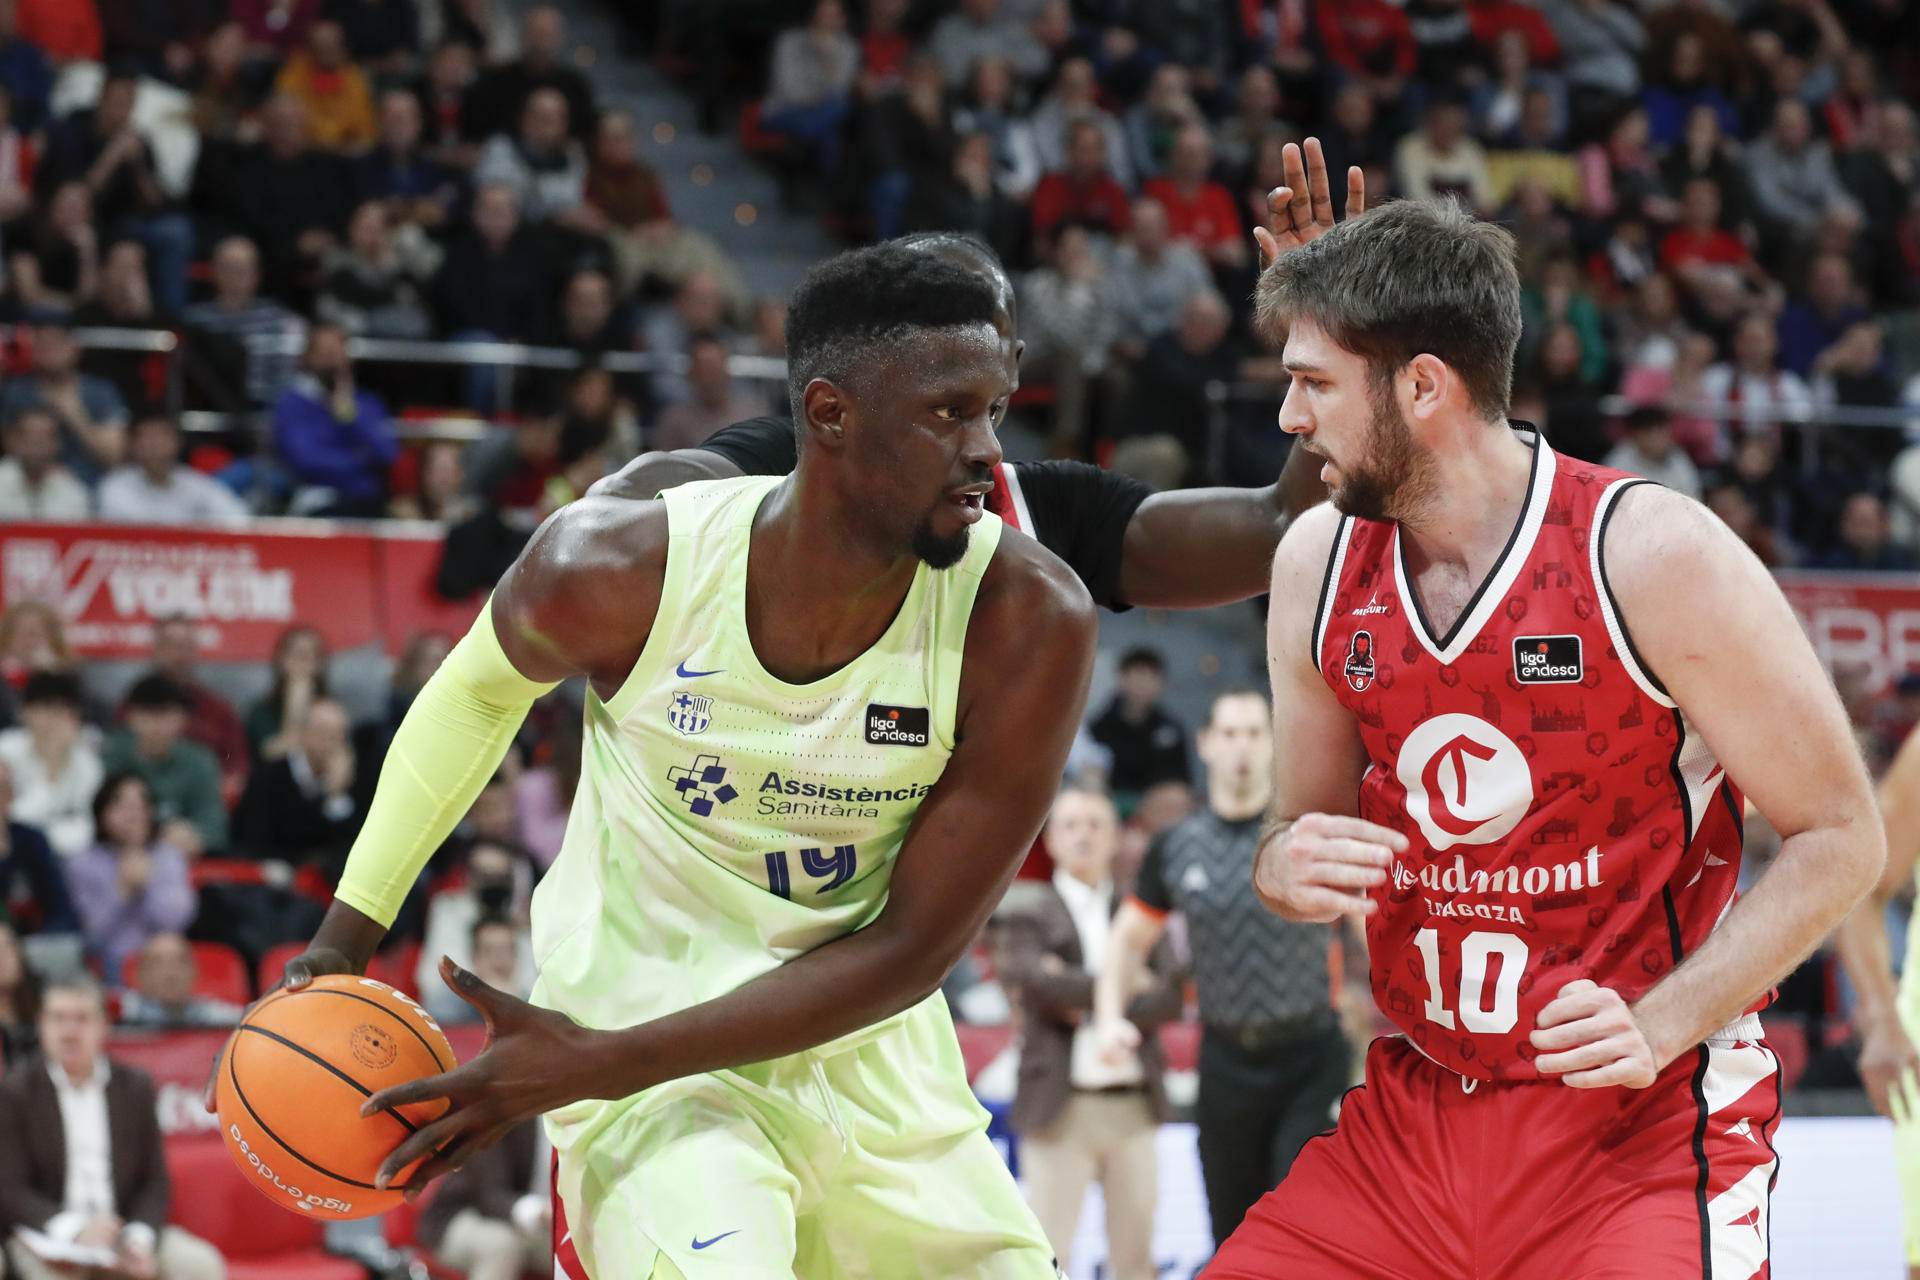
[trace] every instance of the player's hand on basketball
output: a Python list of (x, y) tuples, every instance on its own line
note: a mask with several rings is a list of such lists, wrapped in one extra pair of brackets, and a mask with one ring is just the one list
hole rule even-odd
[[(298, 990), (308, 985), (318, 977), (335, 974), (361, 974), (365, 966), (358, 966), (342, 951), (333, 947), (315, 945), (289, 960), (283, 968), (281, 981), (261, 994), (260, 1001), (283, 989)], [(226, 1049), (224, 1045), (214, 1056), (203, 1091), (203, 1106), (208, 1115), (217, 1113), (215, 1084)]]
[(1267, 907), (1289, 920), (1329, 923), (1346, 913), (1369, 915), (1376, 909), (1368, 891), (1386, 883), (1395, 857), (1409, 848), (1406, 837), (1397, 831), (1353, 816), (1312, 813), (1300, 816), (1264, 845), (1256, 858), (1254, 885)]
[(407, 1198), (413, 1201), (433, 1178), (462, 1167), (475, 1153), (497, 1143), (520, 1123), (594, 1095), (596, 1066), (585, 1049), (591, 1033), (563, 1014), (539, 1008), (495, 988), (443, 956), (439, 970), (448, 987), (483, 1015), (488, 1039), (482, 1053), (450, 1071), (397, 1085), (370, 1096), (360, 1109), (362, 1115), (443, 1098), (450, 1104), (444, 1116), (412, 1133), (382, 1164), (374, 1183), (384, 1190), (408, 1164), (427, 1156), (406, 1184)]
[[(1255, 228), (1254, 235), (1261, 252), (1262, 267), (1270, 266), (1283, 253), (1316, 239), (1335, 225), (1331, 185), (1320, 140), (1309, 136), (1303, 147), (1289, 142), (1283, 149), (1283, 170), (1285, 184), (1268, 193), (1269, 226)], [(1348, 170), (1345, 216), (1351, 219), (1365, 210), (1364, 176), (1356, 165)]]
[(1864, 1033), (1858, 1069), (1873, 1106), (1882, 1115), (1893, 1117), (1893, 1095), (1896, 1083), (1904, 1079), (1920, 1079), (1920, 1055), (1897, 1018), (1887, 1018), (1876, 1024), (1869, 1024)]
[(1094, 1027), (1095, 1041), (1100, 1058), (1106, 1062), (1116, 1064), (1123, 1062), (1138, 1049), (1141, 1042), (1141, 1034), (1137, 1026), (1125, 1017), (1098, 1020)]
[(1578, 1089), (1620, 1086), (1637, 1089), (1652, 1086), (1662, 1066), (1650, 1039), (1621, 994), (1583, 978), (1566, 984), (1540, 1014), (1530, 1040), (1539, 1055), (1533, 1064), (1543, 1076), (1559, 1076), (1565, 1084)]

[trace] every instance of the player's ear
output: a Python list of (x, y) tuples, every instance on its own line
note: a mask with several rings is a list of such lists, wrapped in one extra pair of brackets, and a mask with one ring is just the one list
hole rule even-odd
[(1414, 357), (1405, 368), (1402, 377), (1402, 390), (1409, 398), (1408, 409), (1409, 415), (1416, 418), (1429, 418), (1441, 410), (1456, 380), (1452, 370), (1439, 358), (1430, 354), (1422, 353)]
[(804, 389), (801, 402), (806, 432), (810, 442), (831, 450), (838, 449), (845, 441), (847, 429), (852, 423), (855, 407), (846, 391), (824, 378), (814, 378)]

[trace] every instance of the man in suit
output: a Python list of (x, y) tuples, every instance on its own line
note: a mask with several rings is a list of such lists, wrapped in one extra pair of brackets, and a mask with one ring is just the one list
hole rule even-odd
[(466, 1165), (449, 1175), (422, 1212), (417, 1232), (420, 1243), (443, 1265), (466, 1273), (468, 1280), (514, 1280), (524, 1272), (546, 1271), (552, 1257), (551, 1206), (544, 1175), (551, 1155), (537, 1120), (517, 1126), (498, 1144), (476, 1153)]
[(1099, 1180), (1107, 1208), (1111, 1276), (1116, 1280), (1150, 1280), (1156, 1274), (1150, 1251), (1156, 1193), (1155, 1133), (1170, 1118), (1156, 1029), (1181, 1011), (1181, 991), (1168, 948), (1162, 946), (1134, 989), (1126, 1013), (1141, 1033), (1136, 1052), (1105, 1061), (1092, 1035), (1093, 977), (1101, 968), (1110, 921), (1122, 898), (1110, 878), (1121, 830), (1112, 800), (1102, 791), (1070, 786), (1057, 797), (1044, 834), (1056, 869), (1052, 880), (1008, 907), (1001, 919), (999, 966), (1003, 983), (1023, 1010), (1023, 1039), (1012, 1126), (1021, 1136), (1022, 1165), (1032, 1206), (1065, 1269), (1087, 1184)]
[[(215, 1247), (165, 1222), (171, 1195), (151, 1080), (145, 1074), (110, 1061), (103, 1053), (108, 1023), (101, 990), (86, 977), (52, 983), (44, 994), (38, 1028), (45, 1060), (29, 1062), (0, 1082), (0, 1224), (9, 1236), (7, 1250), (15, 1274), (25, 1280), (81, 1280), (110, 1276), (118, 1280), (224, 1280), (225, 1264)], [(55, 1265), (43, 1255), (78, 1246), (114, 1256), (113, 1264), (94, 1267)]]

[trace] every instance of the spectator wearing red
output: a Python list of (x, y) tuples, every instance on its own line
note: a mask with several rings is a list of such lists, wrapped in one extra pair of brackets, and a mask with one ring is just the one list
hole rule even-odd
[(1404, 11), (1384, 0), (1319, 0), (1317, 16), (1322, 44), (1336, 71), (1365, 83), (1378, 101), (1396, 100), (1417, 67), (1417, 46)]
[(1481, 45), (1490, 48), (1508, 31), (1517, 31), (1527, 40), (1530, 63), (1536, 67), (1553, 66), (1561, 60), (1561, 48), (1549, 22), (1536, 8), (1519, 0), (1469, 0), (1468, 7), (1475, 38)]
[(1681, 223), (1666, 234), (1661, 244), (1660, 257), (1662, 267), (1690, 285), (1702, 266), (1730, 266), (1744, 271), (1753, 265), (1751, 254), (1740, 239), (1720, 225), (1721, 199), (1719, 187), (1710, 178), (1691, 179), (1684, 188)]
[(1217, 265), (1236, 266), (1246, 261), (1246, 247), (1235, 202), (1227, 187), (1209, 177), (1213, 159), (1211, 138), (1204, 126), (1190, 125), (1179, 132), (1169, 155), (1166, 176), (1147, 182), (1142, 194), (1159, 201), (1166, 209), (1173, 239), (1193, 245)]
[[(1126, 231), (1129, 221), (1129, 197), (1109, 171), (1106, 138), (1099, 126), (1083, 119), (1072, 126), (1069, 140), (1066, 170), (1046, 174), (1035, 189), (1032, 205), (1032, 223), (1035, 236), (1047, 242), (1062, 225), (1070, 223), (1113, 236)], [(1234, 222), (1231, 196), (1227, 197), (1227, 220)]]
[(15, 0), (17, 34), (38, 47), (57, 65), (79, 61), (101, 61), (103, 53), (103, 32), (95, 0)]
[[(322, 7), (322, 0), (230, 0), (229, 15), (243, 29), (250, 55), (259, 59), (279, 60), (289, 55), (304, 42), (309, 29), (318, 18)], [(44, 0), (58, 5), (65, 0)]]

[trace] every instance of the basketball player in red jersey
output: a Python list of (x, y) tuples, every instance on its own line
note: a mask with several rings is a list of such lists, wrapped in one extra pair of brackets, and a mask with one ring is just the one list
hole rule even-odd
[[(1329, 921), (1348, 911), (1366, 915), (1374, 996), (1404, 1034), (1378, 1041), (1334, 1131), (1310, 1143), (1204, 1272), (1209, 1279), (1747, 1280), (1768, 1275), (1767, 1198), (1777, 1167), (1769, 1140), (1779, 1113), (1777, 1066), (1753, 1012), (1874, 882), (1885, 854), (1873, 800), (1838, 701), (1773, 581), (1746, 548), (1700, 504), (1647, 482), (1559, 456), (1536, 431), (1505, 419), (1521, 306), (1511, 236), (1447, 204), (1387, 204), (1281, 257), (1260, 282), (1262, 323), (1288, 327), (1284, 359), (1293, 379), (1279, 422), (1318, 458), (1333, 497), (1286, 533), (1273, 566), (1269, 651), (1276, 712), (1276, 810), (1254, 876), (1262, 897), (1288, 918)], [(1774, 865), (1737, 901), (1743, 789), (1785, 837)]]

